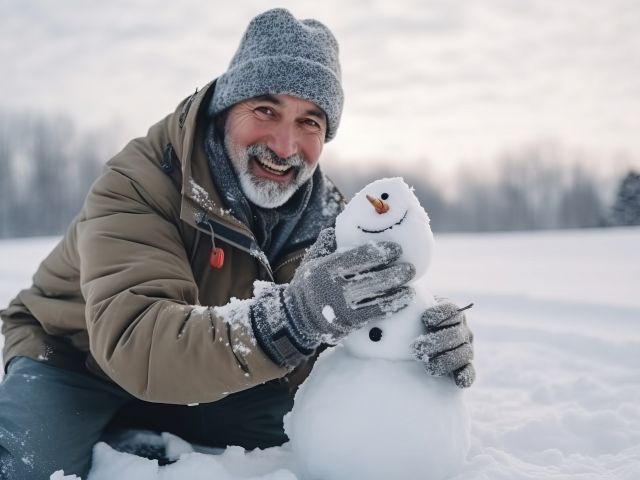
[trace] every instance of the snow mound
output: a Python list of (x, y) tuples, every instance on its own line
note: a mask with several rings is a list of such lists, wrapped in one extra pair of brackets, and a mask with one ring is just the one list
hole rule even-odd
[[(127, 453), (117, 451), (102, 441), (94, 446), (93, 466), (87, 480), (253, 480), (298, 480), (298, 477), (285, 466), (289, 461), (290, 454), (285, 448), (277, 447), (270, 449), (247, 452), (240, 447), (228, 447), (221, 455), (213, 455), (196, 452), (182, 453), (176, 462), (165, 466), (160, 466), (157, 460), (152, 460)], [(177, 437), (171, 436), (176, 443)]]

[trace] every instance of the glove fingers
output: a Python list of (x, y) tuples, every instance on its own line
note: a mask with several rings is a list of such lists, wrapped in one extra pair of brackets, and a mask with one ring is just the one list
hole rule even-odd
[(412, 287), (404, 286), (386, 294), (387, 295), (382, 296), (379, 304), (381, 311), (385, 314), (395, 313), (408, 306), (415, 297), (415, 291)]
[(445, 301), (427, 309), (422, 315), (422, 320), (428, 330), (440, 327), (454, 325), (462, 322), (464, 317), (464, 313), (459, 311), (459, 307), (454, 303), (449, 301)]
[(473, 358), (473, 347), (468, 343), (464, 343), (464, 344), (452, 350), (439, 354), (435, 357), (429, 358), (425, 365), (427, 371), (432, 375), (437, 376), (441, 376), (449, 374), (471, 362)]
[(365, 319), (362, 325), (367, 321), (385, 316), (387, 314), (394, 313), (409, 305), (415, 296), (415, 290), (411, 287), (405, 286), (381, 296), (364, 303), (354, 306), (355, 310), (359, 316)]
[(415, 275), (415, 268), (412, 264), (406, 263), (398, 263), (378, 271), (364, 273), (358, 275), (349, 281), (345, 287), (345, 299), (352, 304), (356, 304), (368, 299), (383, 295), (385, 292), (395, 290), (401, 287), (411, 280)]
[(322, 230), (314, 244), (308, 249), (302, 261), (304, 263), (314, 259), (328, 255), (336, 250), (335, 230), (333, 227), (329, 227)]
[(385, 295), (380, 298), (379, 306), (381, 311), (384, 315), (397, 312), (401, 310), (412, 302), (416, 295), (416, 291), (410, 287), (401, 287)]
[(401, 246), (393, 242), (378, 242), (376, 243), (368, 243), (335, 255), (329, 266), (339, 275), (346, 276), (354, 275), (382, 267), (396, 261), (400, 256), (402, 252)]
[(471, 333), (465, 322), (461, 324), (425, 334), (417, 338), (413, 345), (413, 349), (415, 354), (418, 359), (422, 360), (426, 358), (433, 357), (440, 353), (455, 349), (465, 343), (471, 343)]
[(453, 375), (456, 385), (460, 388), (467, 388), (471, 386), (474, 382), (476, 377), (476, 372), (474, 366), (470, 363), (455, 371)]

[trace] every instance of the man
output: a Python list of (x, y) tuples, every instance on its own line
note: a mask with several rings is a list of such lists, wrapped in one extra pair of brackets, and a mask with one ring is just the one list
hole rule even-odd
[[(413, 275), (413, 266), (396, 262), (402, 252), (394, 243), (373, 244), (337, 254), (331, 227), (344, 202), (341, 195), (317, 166), (324, 143), (336, 135), (343, 103), (337, 42), (329, 30), (317, 20), (296, 20), (287, 10), (275, 9), (253, 18), (228, 69), (222, 76), (181, 103), (175, 112), (150, 128), (148, 136), (134, 140), (108, 163), (64, 237), (35, 273), (32, 287), (21, 292), (2, 313), (6, 375), (0, 389), (0, 478), (43, 479), (56, 470), (85, 476), (90, 466), (92, 446), (110, 429), (123, 426), (172, 432), (192, 442), (213, 446), (268, 447), (286, 442), (281, 418), (291, 407), (295, 389), (305, 378), (318, 351), (374, 318), (404, 307), (414, 294), (406, 284)], [(453, 304), (446, 301), (425, 313), (426, 335), (417, 340), (416, 353), (432, 375), (452, 374), (460, 387), (473, 382), (471, 335), (463, 316)], [(337, 318), (330, 323), (321, 314), (324, 304), (333, 306)]]

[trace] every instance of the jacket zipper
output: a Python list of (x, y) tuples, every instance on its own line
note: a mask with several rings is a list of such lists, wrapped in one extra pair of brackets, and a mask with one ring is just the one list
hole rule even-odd
[(304, 257), (306, 251), (302, 251), (301, 253), (297, 254), (290, 258), (280, 263), (274, 268), (273, 269), (274, 274), (281, 268), (288, 264), (298, 260)]

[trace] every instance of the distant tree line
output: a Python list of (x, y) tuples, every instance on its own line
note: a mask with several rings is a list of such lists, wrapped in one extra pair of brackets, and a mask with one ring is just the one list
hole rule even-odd
[[(640, 175), (632, 171), (621, 180), (613, 205), (609, 204), (600, 178), (581, 163), (567, 162), (560, 150), (541, 143), (522, 148), (499, 159), (493, 177), (468, 166), (455, 176), (455, 184), (445, 183), (430, 176), (428, 166), (421, 164), (383, 166), (383, 162), (374, 162), (365, 170), (348, 166), (348, 172), (336, 163), (328, 164), (326, 169), (348, 198), (369, 182), (381, 177), (402, 176), (411, 185), (430, 215), (434, 231), (494, 231), (599, 227), (614, 225), (640, 225)], [(78, 211), (91, 184), (98, 175), (105, 161), (114, 151), (106, 133), (80, 133), (69, 118), (0, 112), (0, 238), (61, 234)]]
[(0, 111), (0, 209), (0, 238), (55, 234), (61, 234), (77, 212), (91, 184), (100, 172), (104, 159), (101, 154), (102, 138), (96, 134), (80, 134), (68, 118), (59, 116), (51, 117), (29, 114), (19, 114)]
[(385, 162), (373, 162), (365, 171), (350, 168), (348, 175), (342, 175), (334, 166), (329, 172), (347, 196), (351, 196), (369, 182), (381, 177), (402, 176), (414, 189), (416, 194), (429, 214), (434, 231), (504, 231), (602, 227), (624, 225), (640, 225), (640, 175), (631, 172), (621, 181), (613, 207), (610, 200), (611, 192), (603, 178), (587, 167), (583, 160), (567, 158), (572, 154), (552, 143), (541, 142), (523, 147), (498, 159), (492, 176), (471, 166), (463, 167), (448, 184), (430, 175), (428, 163), (411, 165), (393, 164), (382, 166)]

